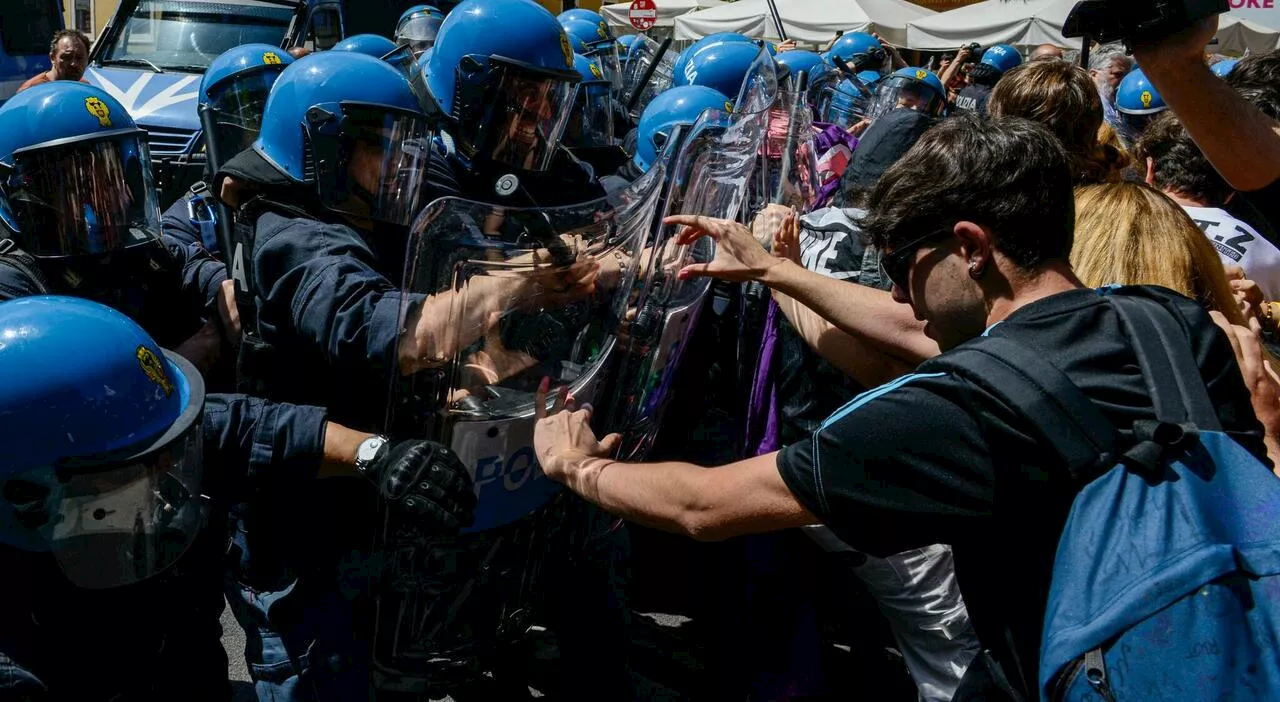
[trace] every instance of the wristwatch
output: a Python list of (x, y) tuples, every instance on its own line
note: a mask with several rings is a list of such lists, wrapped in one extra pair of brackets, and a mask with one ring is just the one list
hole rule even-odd
[(366, 474), (369, 467), (372, 462), (377, 459), (389, 441), (387, 437), (379, 435), (375, 435), (366, 439), (359, 444), (356, 451), (355, 466), (356, 470), (362, 474)]

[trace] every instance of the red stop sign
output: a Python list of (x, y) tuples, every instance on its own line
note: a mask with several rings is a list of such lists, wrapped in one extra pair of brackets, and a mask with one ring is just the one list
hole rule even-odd
[(657, 8), (654, 0), (633, 0), (628, 11), (628, 19), (632, 26), (639, 31), (645, 31), (651, 28), (655, 25), (657, 17)]

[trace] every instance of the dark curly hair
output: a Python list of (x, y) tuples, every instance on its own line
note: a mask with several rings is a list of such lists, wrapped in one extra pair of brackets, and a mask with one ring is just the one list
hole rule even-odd
[(1135, 146), (1135, 154), (1140, 163), (1150, 158), (1154, 165), (1154, 184), (1159, 188), (1202, 203), (1209, 206), (1218, 206), (1225, 202), (1232, 189), (1218, 173), (1189, 135), (1184, 126), (1170, 110), (1158, 116), (1149, 126)]
[(62, 39), (69, 38), (79, 42), (84, 48), (86, 55), (90, 52), (90, 43), (86, 35), (77, 30), (71, 29), (64, 29), (55, 32), (51, 40), (50, 47), (50, 55), (54, 54), (57, 50), (57, 46)]

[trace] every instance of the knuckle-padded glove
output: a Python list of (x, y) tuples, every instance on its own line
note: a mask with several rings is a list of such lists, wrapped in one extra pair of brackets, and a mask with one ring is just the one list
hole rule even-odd
[(370, 464), (366, 472), (383, 497), (404, 513), (422, 522), (433, 523), (449, 534), (473, 523), (476, 500), (472, 480), (466, 467), (454, 452), (437, 442), (425, 440), (406, 440), (384, 447)]

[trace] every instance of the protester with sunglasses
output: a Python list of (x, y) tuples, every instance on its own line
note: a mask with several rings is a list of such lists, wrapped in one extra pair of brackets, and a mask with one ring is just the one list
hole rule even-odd
[[(626, 464), (607, 458), (619, 437), (596, 438), (589, 425), (591, 408), (578, 408), (562, 389), (535, 431), (535, 450), (546, 474), (617, 516), (708, 541), (823, 522), (846, 544), (878, 556), (938, 542), (952, 544), (958, 582), (983, 649), (953, 699), (1026, 699), (1036, 694), (1041, 630), (1057, 542), (1078, 487), (1061, 461), (1037, 439), (1038, 431), (986, 388), (946, 370), (947, 351), (982, 336), (997, 336), (1027, 347), (1065, 372), (1118, 428), (1154, 414), (1135, 353), (1106, 294), (1084, 288), (1069, 266), (1074, 227), (1073, 176), (1061, 144), (1041, 126), (1014, 117), (990, 120), (962, 114), (931, 129), (875, 186), (863, 227), (886, 255), (895, 300), (909, 307), (944, 354), (914, 373), (864, 394), (833, 414), (812, 437), (774, 452), (709, 471), (689, 463)], [(1266, 464), (1262, 434), (1229, 344), (1196, 302), (1160, 288), (1134, 288), (1123, 293), (1156, 301), (1179, 321), (1225, 431)], [(838, 306), (856, 314), (846, 282), (819, 291), (820, 276), (769, 256), (745, 228), (730, 222), (683, 216), (668, 220), (685, 226), (683, 242), (709, 235), (718, 242), (714, 260), (684, 268), (682, 276), (711, 275), (736, 280), (759, 279), (808, 303), (835, 292)]]

